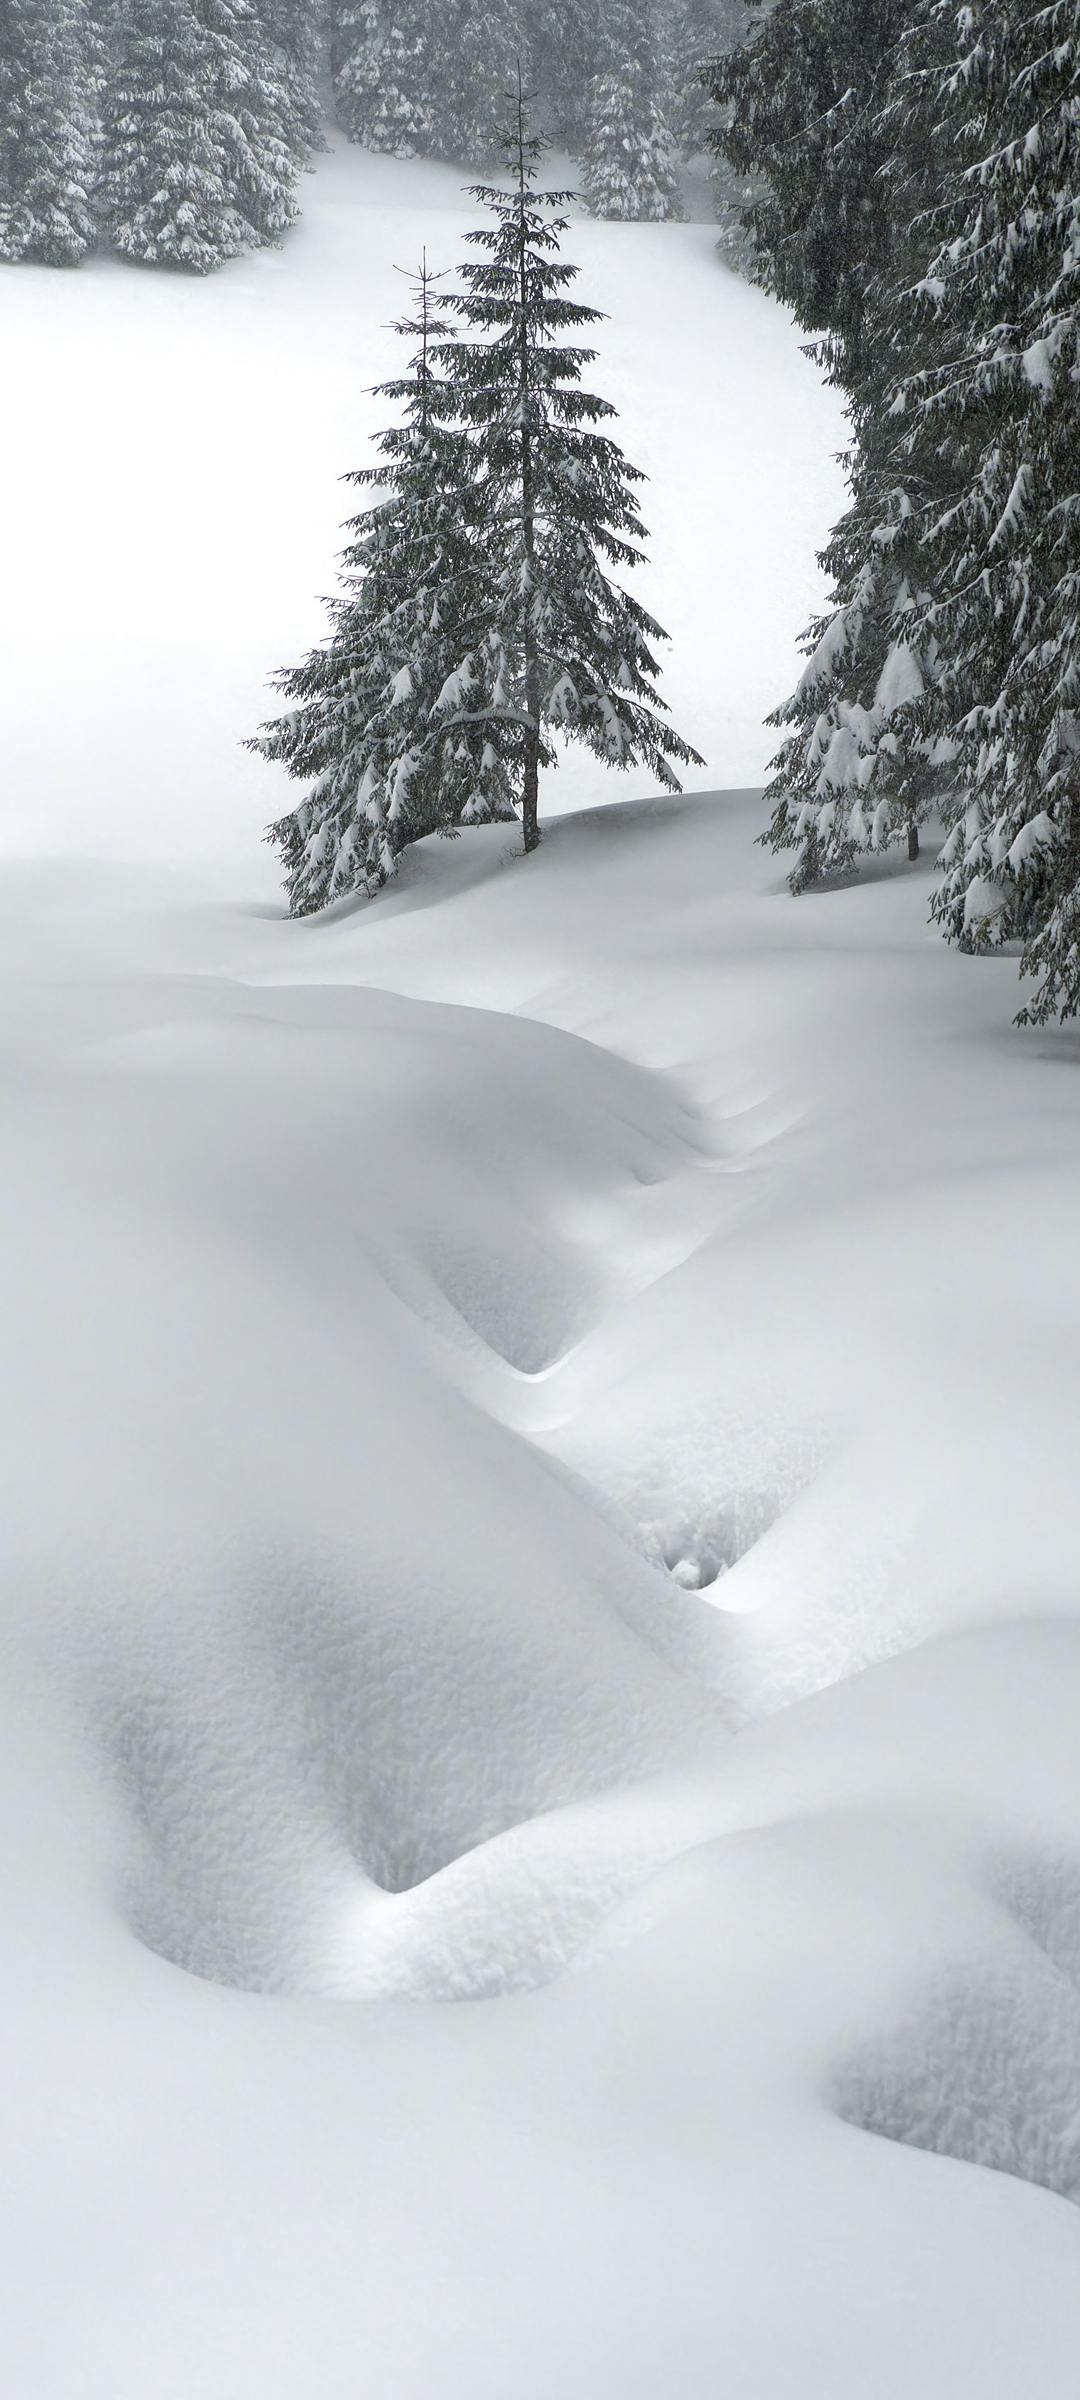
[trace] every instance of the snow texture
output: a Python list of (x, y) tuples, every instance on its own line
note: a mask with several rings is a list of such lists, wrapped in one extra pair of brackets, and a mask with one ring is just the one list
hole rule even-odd
[[(1080, 2325), (1076, 2079), (1080, 2054), (1080, 1494), (1075, 1469), (1080, 1052), (1070, 1032), (1015, 1032), (1015, 961), (951, 952), (926, 925), (929, 859), (793, 902), (763, 850), (742, 658), (760, 653), (782, 503), (810, 555), (829, 496), (792, 498), (829, 415), (789, 327), (680, 227), (582, 227), (613, 306), (609, 385), (658, 467), (657, 612), (684, 586), (683, 673), (712, 688), (702, 746), (732, 762), (723, 791), (568, 811), (529, 860), (506, 825), (416, 844), (383, 895), (290, 923), (253, 845), (265, 772), (228, 749), (253, 719), (259, 671), (314, 630), (289, 590), (317, 590), (362, 383), (379, 371), (392, 261), (454, 187), (441, 170), (352, 153), (327, 163), (295, 246), (187, 285), (92, 261), (75, 280), (21, 268), (1, 297), (34, 365), (17, 393), (32, 500), (12, 526), (9, 758), (20, 762), (0, 893), (4, 1514), (0, 1849), (5, 2112), (0, 2388), (45, 2400), (699, 2400), (704, 2392), (847, 2400), (1057, 2400), (1073, 2386)], [(160, 449), (213, 357), (236, 399), (236, 437), (159, 479)], [(699, 529), (752, 484), (764, 581), (705, 576)], [(101, 446), (94, 494), (53, 447), (77, 342), (109, 364), (109, 428), (87, 371), (74, 445)], [(35, 574), (55, 573), (57, 523), (79, 597), (43, 656)], [(724, 461), (713, 383), (694, 416), (693, 376), (737, 355)], [(668, 494), (667, 377), (688, 381)]]

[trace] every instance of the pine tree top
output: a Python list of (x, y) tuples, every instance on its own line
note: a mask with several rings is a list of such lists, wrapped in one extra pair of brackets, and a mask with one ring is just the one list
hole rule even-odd
[[(603, 321), (604, 312), (565, 296), (580, 270), (560, 256), (561, 238), (570, 221), (563, 211), (574, 195), (568, 190), (532, 189), (547, 142), (526, 130), (529, 96), (519, 87), (514, 99), (515, 121), (499, 135), (511, 180), (505, 185), (477, 184), (469, 192), (496, 221), (471, 230), (464, 238), (486, 253), (479, 262), (461, 267), (464, 290), (448, 296), (448, 305), (469, 327), (493, 333), (492, 341), (448, 343), (440, 355), (458, 388), (465, 416), (479, 424), (507, 417), (508, 391), (518, 395), (511, 408), (524, 406), (527, 393), (530, 422), (553, 421), (568, 429), (615, 416), (612, 404), (580, 388), (581, 371), (597, 357), (593, 348), (559, 339), (567, 332)], [(636, 470), (626, 470), (632, 480), (641, 480)]]

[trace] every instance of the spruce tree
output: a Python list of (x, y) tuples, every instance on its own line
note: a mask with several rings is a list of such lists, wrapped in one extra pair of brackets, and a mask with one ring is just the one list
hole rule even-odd
[(97, 230), (91, 204), (95, 170), (96, 98), (92, 30), (86, 0), (0, 0), (0, 259), (30, 259), (54, 266), (75, 265), (95, 243)]
[(104, 147), (98, 197), (115, 247), (132, 259), (204, 273), (249, 247), (273, 243), (298, 215), (294, 186), (307, 154), (309, 130), (281, 52), (249, 0), (119, 0), (114, 22), (104, 113)]
[(351, 140), (402, 156), (426, 154), (477, 164), (495, 155), (503, 90), (521, 58), (526, 37), (519, 0), (350, 0), (345, 21), (338, 27), (335, 87), (339, 117)]
[(898, 223), (888, 169), (894, 142), (882, 122), (883, 100), (912, 0), (778, 0), (766, 15), (762, 0), (747, 0), (758, 21), (749, 38), (716, 60), (708, 82), (720, 118), (711, 143), (737, 177), (759, 179), (761, 190), (744, 215), (755, 258), (755, 278), (793, 312), (801, 326), (824, 337), (829, 368), (846, 389), (861, 370), (864, 305), (868, 289), (886, 272)]
[(920, 827), (949, 786), (950, 743), (926, 728), (924, 702), (939, 673), (938, 640), (923, 614), (925, 525), (948, 500), (949, 469), (931, 440), (900, 450), (892, 407), (898, 373), (933, 357), (940, 330), (925, 295), (913, 294), (932, 245), (925, 226), (938, 189), (938, 143), (934, 109), (906, 110), (897, 104), (917, 70), (893, 0), (781, 0), (748, 47), (717, 65), (711, 86), (729, 116), (717, 143), (730, 165), (762, 175), (765, 189), (744, 213), (756, 249), (754, 273), (819, 338), (812, 351), (845, 393), (853, 436), (847, 460), (853, 502), (821, 556), (833, 587), (831, 608), (809, 629), (808, 662), (793, 696), (773, 717), (787, 732), (767, 796), (774, 806), (767, 839), (777, 850), (795, 850), (792, 884), (796, 890), (900, 838), (917, 857)]
[(710, 70), (745, 38), (748, 22), (747, 0), (672, 0), (665, 39), (669, 57), (668, 79), (671, 95), (668, 114), (672, 134), (684, 159), (711, 150), (719, 114), (707, 82)]
[(328, 25), (325, 0), (254, 0), (255, 18), (269, 42), (279, 54), (283, 128), (286, 139), (298, 159), (326, 147), (320, 81), (325, 68)]
[(537, 115), (549, 133), (575, 156), (581, 156), (586, 136), (589, 96), (596, 75), (620, 63), (611, 46), (605, 0), (525, 0), (523, 59), (527, 61), (529, 83), (537, 89)]
[(925, 624), (938, 646), (940, 668), (922, 709), (924, 728), (953, 750), (950, 826), (935, 912), (951, 935), (968, 945), (1019, 938), (1024, 944), (1024, 971), (1039, 978), (1022, 1023), (1080, 1012), (1080, 456), (1076, 397), (1080, 373), (1080, 6), (1073, 0), (1021, 12), (984, 0), (954, 21), (938, 0), (921, 0), (917, 39), (931, 60), (945, 35), (947, 62), (930, 65), (908, 95), (912, 108), (931, 108), (950, 136), (955, 168), (933, 218), (934, 250), (924, 279), (940, 324), (935, 357), (902, 377), (895, 402), (904, 453), (933, 448), (947, 464), (950, 503), (925, 523), (921, 547)]
[(437, 109), (430, 0), (351, 0), (337, 12), (334, 31), (334, 86), (337, 115), (349, 138), (371, 149), (403, 157), (425, 154), (434, 146)]
[(669, 761), (704, 763), (658, 716), (652, 643), (666, 636), (637, 601), (608, 578), (607, 567), (633, 568), (644, 533), (633, 488), (645, 480), (598, 425), (616, 414), (609, 403), (581, 389), (580, 374), (596, 353), (566, 339), (599, 319), (599, 313), (565, 296), (578, 271), (559, 256), (567, 193), (534, 190), (543, 143), (529, 132), (519, 85), (515, 126), (503, 138), (512, 188), (477, 186), (474, 192), (495, 221), (468, 236), (483, 255), (463, 270), (464, 290), (452, 298), (464, 337), (439, 352), (464, 426), (477, 446), (479, 492), (491, 562), (489, 652), (495, 663), (494, 700), (487, 718), (488, 737), (521, 800), (526, 851), (538, 843), (538, 771), (554, 763), (553, 732), (585, 742), (606, 765), (645, 762), (667, 788), (679, 788)]
[(514, 815), (509, 779), (499, 754), (487, 737), (482, 703), (494, 704), (494, 659), (488, 640), (488, 562), (478, 515), (469, 441), (446, 421), (452, 394), (435, 369), (434, 347), (450, 328), (434, 314), (433, 279), (425, 263), (417, 279), (419, 312), (395, 330), (420, 344), (404, 376), (378, 388), (403, 409), (403, 421), (377, 437), (381, 463), (346, 478), (373, 495), (369, 506), (349, 522), (343, 595), (330, 602), (333, 637), (298, 666), (274, 677), (290, 708), (247, 745), (311, 786), (299, 805), (272, 824), (268, 837), (282, 850), (291, 912), (306, 915), (355, 890), (375, 891), (394, 871), (405, 846), (429, 833)]
[(605, 218), (661, 220), (684, 216), (674, 161), (675, 144), (664, 110), (668, 82), (651, 0), (611, 0), (605, 32), (615, 57), (610, 68), (596, 77), (590, 95), (585, 137), (582, 198), (592, 214)]

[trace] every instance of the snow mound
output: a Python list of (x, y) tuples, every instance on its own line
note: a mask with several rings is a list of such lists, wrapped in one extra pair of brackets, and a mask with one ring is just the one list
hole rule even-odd
[(1011, 1967), (955, 1981), (925, 1996), (913, 2023), (884, 2045), (848, 2062), (832, 2093), (838, 2113), (867, 2132), (1032, 2182), (1073, 2201), (1080, 2201), (1080, 2126), (1076, 2107), (1080, 2076), (1080, 1989), (1044, 1960), (1022, 1958)]

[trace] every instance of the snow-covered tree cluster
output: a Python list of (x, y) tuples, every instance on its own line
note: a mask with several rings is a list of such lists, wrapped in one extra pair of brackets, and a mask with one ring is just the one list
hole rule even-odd
[(476, 187), (490, 220), (469, 237), (479, 253), (441, 302), (426, 263), (418, 279), (418, 312), (397, 329), (416, 345), (406, 375), (382, 388), (402, 418), (379, 438), (380, 463), (349, 478), (371, 493), (370, 505), (349, 524), (342, 595), (331, 603), (331, 640), (274, 680), (290, 707), (249, 745), (308, 785), (302, 801), (269, 829), (282, 852), (292, 913), (307, 914), (353, 891), (373, 891), (388, 878), (406, 846), (429, 833), (522, 814), (526, 851), (537, 846), (539, 772), (557, 763), (557, 737), (581, 740), (608, 766), (643, 762), (665, 787), (678, 789), (671, 761), (703, 763), (665, 722), (654, 686), (661, 629), (608, 571), (631, 569), (642, 556), (636, 488), (643, 480), (603, 429), (615, 411), (580, 385), (593, 352), (575, 339), (598, 315), (567, 294), (577, 270), (560, 256), (566, 194), (532, 189), (541, 145), (528, 131), (519, 102), (517, 127), (507, 142), (512, 188)]
[(73, 265), (98, 242), (140, 262), (207, 271), (245, 248), (273, 242), (297, 215), (297, 179), (320, 136), (316, 77), (320, 14), (317, 0), (0, 0), (0, 258)]
[(795, 888), (902, 838), (916, 855), (920, 822), (938, 812), (946, 829), (933, 908), (948, 934), (968, 947), (1015, 940), (1037, 985), (1023, 1017), (1036, 1022), (1080, 1007), (1080, 0), (1036, 6), (989, 0), (779, 0), (748, 49), (717, 66), (712, 87), (731, 119), (720, 138), (732, 162), (759, 175), (763, 189), (747, 211), (760, 279), (793, 307), (847, 397), (852, 428), (850, 508), (823, 555), (835, 588), (831, 613), (814, 627), (799, 687), (775, 720), (788, 729), (776, 764), (770, 841), (794, 854)]
[(506, 96), (520, 72), (537, 95), (541, 117), (552, 134), (583, 162), (583, 192), (594, 213), (609, 217), (661, 218), (681, 215), (677, 161), (704, 149), (715, 113), (701, 79), (704, 67), (742, 35), (747, 17), (743, 0), (339, 0), (333, 40), (335, 93), (339, 117), (354, 140), (406, 156), (422, 153), (484, 164), (496, 155)]
[(521, 77), (538, 96), (542, 122), (581, 161), (585, 201), (603, 217), (680, 217), (678, 163), (705, 148), (716, 113), (701, 77), (708, 63), (743, 37), (750, 0), (0, 0), (0, 257), (70, 265), (99, 243), (140, 261), (205, 271), (247, 247), (275, 241), (297, 214), (297, 179), (320, 136), (319, 74), (329, 66), (338, 118), (349, 136), (373, 149), (479, 164), (495, 158), (508, 95)]

